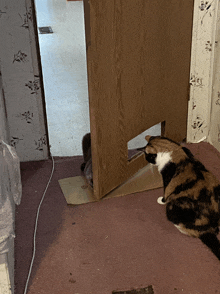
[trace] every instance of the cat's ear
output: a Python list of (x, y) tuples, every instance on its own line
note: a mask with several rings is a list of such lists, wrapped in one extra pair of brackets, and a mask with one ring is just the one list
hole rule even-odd
[(149, 141), (151, 137), (152, 136), (148, 135), (144, 138), (148, 141), (149, 143)]

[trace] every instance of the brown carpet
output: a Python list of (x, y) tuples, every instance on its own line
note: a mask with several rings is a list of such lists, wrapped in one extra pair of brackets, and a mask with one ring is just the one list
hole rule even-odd
[[(162, 195), (164, 189), (159, 189), (83, 205), (79, 206), (67, 206), (65, 200), (58, 183), (58, 179), (80, 175), (81, 156), (72, 158), (55, 158), (55, 172), (40, 211), (37, 235), (36, 256), (29, 284), (29, 294), (46, 293), (61, 294), (110, 294), (114, 291), (118, 292), (144, 288), (152, 285), (154, 294), (168, 294), (177, 293), (195, 294), (199, 293), (208, 294), (220, 293), (220, 264), (216, 257), (198, 240), (181, 234), (166, 218), (164, 206), (157, 204), (157, 198)], [(37, 209), (50, 175), (53, 162), (47, 161), (21, 163), (21, 169), (23, 188), (22, 202), (16, 209), (15, 268), (15, 276), (16, 294), (23, 294), (32, 255), (33, 245), (33, 233)], [(215, 148), (205, 142), (188, 146), (192, 152), (220, 179), (220, 155)]]

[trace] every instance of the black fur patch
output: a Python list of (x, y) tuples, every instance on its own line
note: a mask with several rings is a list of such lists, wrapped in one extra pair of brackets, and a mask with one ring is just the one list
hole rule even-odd
[(145, 157), (147, 161), (153, 164), (156, 164), (156, 160), (157, 154), (149, 154), (145, 153)]
[(203, 172), (208, 172), (204, 165), (200, 162), (194, 158), (193, 154), (187, 148), (183, 147), (182, 148), (187, 155), (189, 157), (184, 160), (178, 163), (177, 168), (177, 170), (175, 176), (176, 176), (182, 172), (183, 172), (185, 168), (187, 165), (191, 165), (194, 172), (198, 180), (204, 180), (204, 177)]
[(185, 191), (192, 188), (193, 187), (194, 187), (197, 182), (197, 180), (191, 180), (187, 179), (185, 182), (177, 186), (176, 187), (174, 191), (173, 190), (173, 194), (177, 194), (176, 195), (183, 191)]
[(195, 204), (193, 200), (187, 197), (182, 197), (180, 198), (175, 200), (168, 203), (166, 207), (166, 212), (168, 220), (178, 225), (180, 223), (184, 224), (184, 225), (188, 223), (194, 223), (197, 216), (195, 210)]
[(219, 230), (218, 227), (219, 220), (220, 218), (220, 214), (216, 212), (212, 211), (214, 212), (210, 212), (209, 218), (210, 220), (210, 226), (217, 229), (218, 230)]
[(171, 180), (174, 176), (176, 172), (176, 169), (177, 165), (175, 163), (171, 162), (167, 164), (166, 164), (164, 168), (163, 168), (161, 172), (163, 180), (164, 187), (164, 191), (165, 189), (168, 185)]
[[(185, 226), (186, 228), (195, 230), (199, 232), (203, 232), (207, 231), (211, 228), (216, 230), (216, 233), (218, 233), (218, 230), (219, 214), (214, 212), (210, 212), (209, 215), (206, 216), (208, 221), (208, 224), (200, 225), (195, 225), (195, 223), (186, 223)], [(199, 211), (197, 209), (197, 211), (199, 215)]]
[(188, 148), (184, 147), (182, 147), (183, 151), (185, 152), (188, 157), (192, 159), (193, 158), (194, 160), (194, 156)]
[(206, 233), (200, 236), (200, 240), (214, 253), (219, 260), (220, 260), (220, 243), (216, 235), (214, 234), (208, 233)]
[(176, 166), (176, 172), (174, 176), (176, 177), (177, 176), (181, 173), (184, 172), (186, 166), (192, 162), (187, 158), (186, 159), (179, 162)]
[(210, 196), (211, 196), (209, 191), (205, 188), (204, 188), (202, 189), (201, 189), (199, 194), (198, 201), (206, 203), (211, 203), (211, 199)]
[(214, 188), (214, 191), (215, 201), (219, 202), (220, 205), (220, 185), (218, 185), (218, 186)]
[(211, 228), (213, 227), (209, 224), (205, 225), (196, 226), (192, 223), (186, 223), (188, 224), (184, 224), (186, 228), (190, 229), (195, 230), (202, 233), (202, 232), (206, 232), (207, 231)]
[(193, 168), (198, 180), (204, 180), (204, 176), (202, 172), (203, 170), (203, 172), (207, 172), (207, 171), (202, 163), (198, 162), (196, 162), (193, 166)]

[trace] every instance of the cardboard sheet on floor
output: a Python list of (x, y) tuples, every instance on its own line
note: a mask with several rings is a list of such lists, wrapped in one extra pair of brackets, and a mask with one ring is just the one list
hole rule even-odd
[[(163, 185), (162, 178), (158, 171), (156, 167), (149, 164), (124, 183), (105, 196), (105, 197), (98, 201), (102, 201), (102, 200), (126, 195), (147, 190), (150, 190), (162, 187)], [(97, 201), (94, 197), (92, 188), (88, 185), (84, 177), (80, 176), (76, 176), (78, 177), (73, 177), (62, 179), (58, 181), (63, 193), (65, 198), (66, 198), (67, 204), (72, 205), (78, 205)]]

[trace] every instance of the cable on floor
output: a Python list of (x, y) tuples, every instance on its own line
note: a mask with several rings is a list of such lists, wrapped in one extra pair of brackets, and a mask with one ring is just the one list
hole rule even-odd
[(35, 257), (36, 249), (36, 237), (38, 221), (40, 209), (46, 193), (52, 178), (54, 171), (54, 160), (52, 154), (51, 156), (53, 165), (52, 168), (51, 174), (48, 182), (42, 197), (40, 203), (38, 207), (35, 223), (34, 235), (33, 242), (33, 253), (31, 262), (27, 279), (25, 287), (24, 294), (26, 294), (29, 282)]

